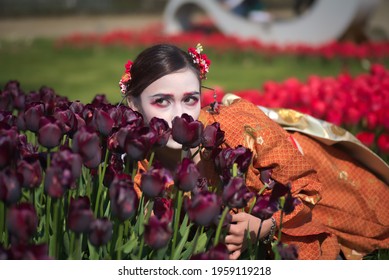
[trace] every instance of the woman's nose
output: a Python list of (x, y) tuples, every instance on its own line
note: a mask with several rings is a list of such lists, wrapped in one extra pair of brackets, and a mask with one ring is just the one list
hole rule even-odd
[(182, 105), (180, 104), (178, 104), (175, 106), (175, 110), (173, 116), (174, 114), (173, 118), (176, 117), (176, 116), (181, 117), (184, 112), (185, 114), (185, 111)]

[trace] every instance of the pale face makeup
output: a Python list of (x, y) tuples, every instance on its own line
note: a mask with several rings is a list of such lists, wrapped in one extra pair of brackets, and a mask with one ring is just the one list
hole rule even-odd
[[(140, 108), (138, 108), (143, 115), (147, 123), (154, 117), (157, 117), (166, 120), (169, 124), (172, 128), (172, 121), (176, 116), (180, 116), (185, 113), (193, 117), (193, 119), (197, 120), (200, 114), (201, 106), (200, 97), (200, 84), (198, 79), (194, 72), (189, 69), (185, 69), (185, 70), (169, 74), (164, 76), (150, 84), (141, 94), (139, 102)], [(179, 149), (183, 146), (170, 138), (166, 146), (173, 149)]]

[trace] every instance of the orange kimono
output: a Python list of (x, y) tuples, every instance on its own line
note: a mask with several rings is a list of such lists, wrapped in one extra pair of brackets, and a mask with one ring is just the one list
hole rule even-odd
[[(253, 150), (253, 162), (246, 177), (246, 185), (254, 191), (260, 190), (263, 186), (259, 178), (260, 174), (258, 168), (273, 167), (272, 178), (284, 184), (291, 182), (292, 194), (302, 202), (295, 209), (291, 214), (284, 216), (282, 231), (282, 241), (299, 246), (299, 259), (336, 259), (341, 250), (347, 259), (360, 259), (365, 254), (379, 248), (389, 248), (389, 187), (365, 168), (360, 165), (346, 153), (340, 149), (319, 142), (313, 138), (296, 131), (287, 132), (276, 122), (272, 120), (255, 105), (244, 100), (240, 99), (228, 102), (230, 106), (222, 106), (219, 114), (212, 114), (208, 112), (206, 107), (201, 113), (199, 119), (205, 126), (219, 121), (221, 129), (225, 131), (225, 144), (233, 148), (240, 144)], [(276, 220), (279, 224), (279, 216), (275, 214)], [(211, 169), (207, 169), (211, 174)]]

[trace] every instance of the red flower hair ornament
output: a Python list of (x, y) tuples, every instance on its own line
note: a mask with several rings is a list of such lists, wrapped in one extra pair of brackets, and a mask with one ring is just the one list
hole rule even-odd
[(206, 55), (201, 53), (203, 50), (203, 48), (201, 44), (199, 42), (196, 46), (196, 48), (188, 48), (188, 52), (191, 56), (193, 58), (193, 62), (198, 65), (200, 72), (200, 78), (202, 79), (206, 79), (206, 75), (209, 71), (209, 67), (211, 62)]
[(120, 89), (122, 94), (123, 95), (125, 96), (127, 92), (128, 83), (129, 83), (131, 79), (131, 75), (130, 71), (133, 64), (134, 63), (130, 60), (129, 59), (125, 65), (125, 72), (121, 78), (121, 79), (119, 82)]

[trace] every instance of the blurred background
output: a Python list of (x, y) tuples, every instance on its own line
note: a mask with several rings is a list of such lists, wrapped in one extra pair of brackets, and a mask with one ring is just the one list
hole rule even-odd
[[(281, 82), (293, 78), (303, 83), (312, 75), (330, 76), (334, 77), (345, 71), (353, 75), (367, 72), (371, 64), (377, 62), (388, 65), (386, 49), (389, 31), (388, 15), (389, 11), (389, 0), (381, 0), (363, 25), (350, 27), (337, 41), (340, 45), (328, 45), (321, 48), (266, 45), (250, 40), (239, 40), (239, 34), (225, 36), (212, 22), (212, 15), (200, 7), (190, 16), (195, 19), (191, 30), (187, 30), (181, 34), (164, 35), (164, 12), (169, 0), (0, 0), (0, 86), (3, 87), (8, 80), (18, 80), (25, 91), (37, 90), (44, 85), (52, 87), (58, 94), (89, 103), (96, 94), (105, 93), (111, 102), (118, 102), (120, 98), (118, 82), (124, 69), (123, 65), (129, 59), (135, 59), (137, 53), (146, 46), (162, 41), (175, 43), (184, 47), (194, 46), (201, 41), (208, 55), (212, 61), (211, 72), (206, 83), (224, 93), (252, 89), (262, 92), (264, 83), (271, 81)], [(272, 0), (261, 0), (262, 10), (271, 14), (273, 21), (286, 22), (294, 18), (304, 16), (307, 10), (318, 1)], [(328, 22), (331, 22), (332, 13), (328, 11)], [(226, 8), (220, 2), (220, 9)], [(377, 49), (381, 52), (378, 56)]]

